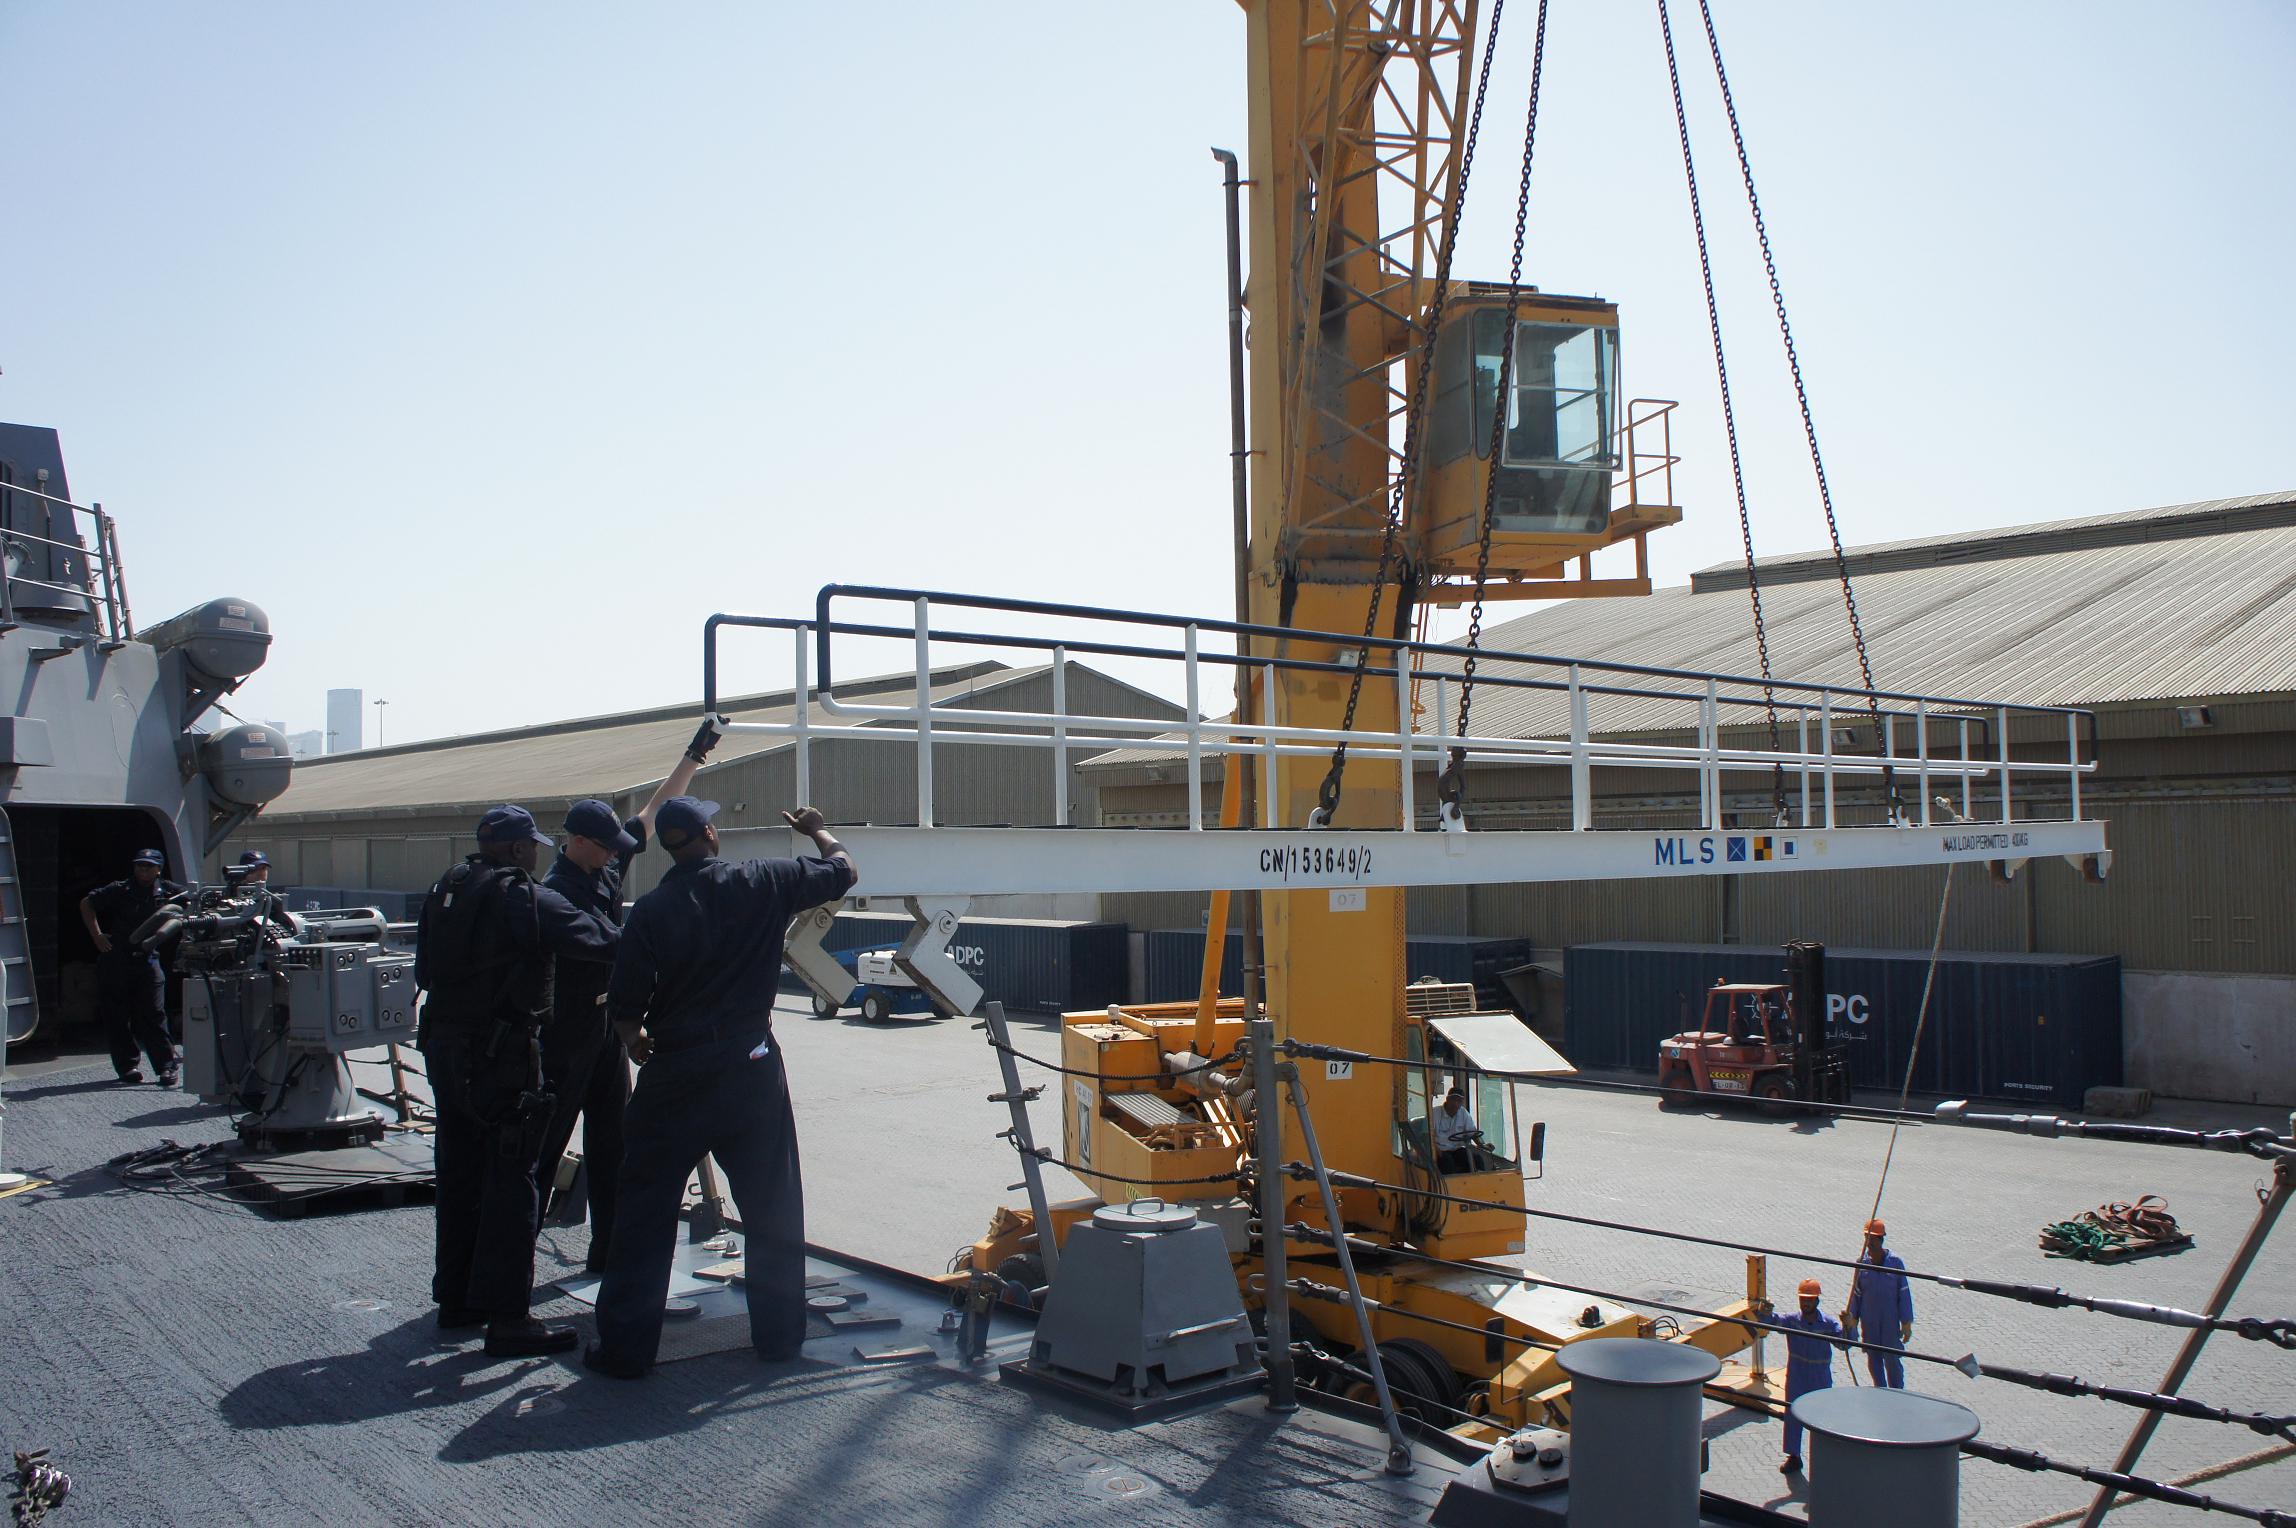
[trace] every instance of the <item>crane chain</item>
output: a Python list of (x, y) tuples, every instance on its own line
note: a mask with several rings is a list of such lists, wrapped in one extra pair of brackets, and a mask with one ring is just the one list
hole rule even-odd
[(1699, 0), (1701, 15), (1764, 264), (1828, 530), (1830, 546), (1871, 717), (1876, 729), (1876, 752), (1881, 758), (1884, 793), (1892, 818), (1901, 814), (1903, 805), (1884, 741), (1876, 685), (1816, 430), (1810, 400), (1789, 319), (1766, 221), (1759, 201), (1746, 144), (1722, 57), (1709, 0)]
[(1464, 810), (1466, 748), (1480, 645), (1495, 518), (1496, 492), (1512, 378), (1519, 297), (1527, 236), (1527, 211), (1533, 168), (1549, 0), (1539, 0), (1508, 286), (1508, 310), (1488, 452), (1490, 470), (1486, 475), (1472, 608), (1466, 639), (1456, 733), (1458, 739), (1436, 784), (1440, 801), (1454, 816)]
[[(1329, 826), (1336, 818), (1347, 760), (1348, 734), (1352, 733), (1388, 576), (1393, 567), (1410, 473), (1418, 459), (1419, 439), (1433, 366), (1435, 345), (1447, 299), (1459, 227), (1506, 0), (1495, 0), (1475, 95), (1442, 240), (1438, 250), (1436, 274), (1406, 417), (1403, 459), (1389, 493), (1379, 561), (1340, 727), (1341, 733), (1309, 819), (1312, 826)], [(1398, 654), (1397, 663), (1408, 661), (1405, 655)]]
[[(1781, 745), (1772, 669), (1740, 447), (1712, 267), (1667, 1), (1657, 0), (1706, 302), (1747, 574), (1753, 633), (1761, 678), (1771, 752), (1776, 753)], [(1786, 815), (1783, 763), (1773, 763), (1772, 806), (1774, 818), (1782, 824)]]

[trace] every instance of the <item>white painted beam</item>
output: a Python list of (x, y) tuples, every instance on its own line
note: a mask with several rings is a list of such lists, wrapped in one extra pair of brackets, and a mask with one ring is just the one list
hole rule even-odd
[[(1290, 890), (1627, 880), (2017, 861), (2055, 855), (2107, 869), (2106, 822), (2089, 820), (1820, 830), (1482, 831), (1439, 833), (1388, 831), (1238, 829), (1195, 831), (1146, 829), (840, 827), (835, 832), (859, 865), (858, 896), (903, 898), (1101, 892)], [(727, 831), (723, 853), (733, 859), (796, 852), (791, 835), (783, 828)]]

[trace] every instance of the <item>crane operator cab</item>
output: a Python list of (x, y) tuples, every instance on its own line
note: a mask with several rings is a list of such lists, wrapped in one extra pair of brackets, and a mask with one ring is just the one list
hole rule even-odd
[[(1599, 299), (1553, 296), (1525, 288), (1516, 295), (1512, 366), (1506, 365), (1510, 302), (1505, 286), (1470, 282), (1455, 287), (1436, 341), (1423, 485), (1415, 506), (1420, 553), (1439, 569), (1472, 572), (1478, 554), (1487, 489), (1492, 513), (1491, 570), (1502, 575), (1546, 570), (1611, 543), (1612, 484), (1618, 465), (1618, 338), (1616, 305)], [(1493, 425), (1504, 371), (1504, 421), (1493, 453)]]
[[(1521, 1121), (1516, 1077), (1528, 1074), (1564, 1075), (1576, 1071), (1512, 1013), (1461, 1012), (1407, 1017), (1404, 1055), (1414, 1064), (1400, 1073), (1395, 1144), (1406, 1182), (1420, 1191), (1402, 1205), (1411, 1239), (1438, 1256), (1478, 1257), (1523, 1251), (1523, 1219), (1499, 1206), (1522, 1206), (1527, 1178), (1543, 1174), (1545, 1123)], [(1434, 1194), (1487, 1202), (1492, 1208), (1457, 1203)]]

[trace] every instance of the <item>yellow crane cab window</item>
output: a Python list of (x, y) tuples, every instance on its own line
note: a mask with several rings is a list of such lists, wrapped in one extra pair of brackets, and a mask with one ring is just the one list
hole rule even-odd
[[(1615, 457), (1617, 332), (1612, 325), (1524, 319), (1515, 325), (1515, 354), (1492, 501), (1495, 532), (1597, 534), (1607, 525)], [(1428, 441), (1429, 456), (1436, 467), (1472, 454), (1487, 459), (1508, 319), (1504, 306), (1478, 306), (1445, 326), (1437, 344), (1435, 397)]]

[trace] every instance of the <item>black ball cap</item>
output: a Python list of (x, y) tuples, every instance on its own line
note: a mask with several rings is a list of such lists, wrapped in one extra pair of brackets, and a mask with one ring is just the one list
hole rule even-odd
[(655, 834), (665, 848), (676, 849), (701, 836), (704, 827), (720, 810), (719, 803), (681, 795), (668, 801), (658, 810), (655, 820)]
[(618, 853), (634, 853), (640, 846), (638, 840), (627, 832), (606, 803), (595, 799), (588, 799), (574, 803), (569, 809), (563, 823), (564, 832), (592, 840)]
[(523, 807), (506, 804), (491, 808), (482, 815), (476, 830), (476, 838), (481, 845), (507, 844), (530, 840), (544, 844), (552, 842), (547, 835), (540, 832), (532, 815)]

